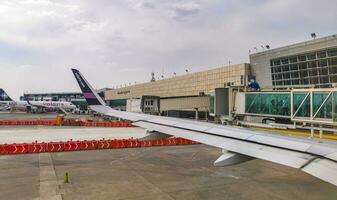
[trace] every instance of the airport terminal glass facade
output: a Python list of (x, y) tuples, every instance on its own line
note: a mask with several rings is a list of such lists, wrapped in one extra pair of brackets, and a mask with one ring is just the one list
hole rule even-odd
[(250, 93), (246, 93), (245, 97), (246, 99), (245, 112), (248, 113), (253, 114), (270, 115), (285, 116), (289, 116), (290, 118), (290, 109), (291, 103), (290, 92), (254, 92)]
[(308, 53), (292, 56), (274, 59), (271, 60), (272, 82), (273, 86), (292, 85), (315, 85), (319, 87), (330, 87), (332, 83), (337, 83), (337, 47), (334, 48), (326, 49)]

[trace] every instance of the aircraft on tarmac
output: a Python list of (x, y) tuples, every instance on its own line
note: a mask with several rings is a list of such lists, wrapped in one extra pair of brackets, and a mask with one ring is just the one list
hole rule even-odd
[(71, 111), (75, 109), (76, 107), (73, 103), (69, 102), (61, 101), (21, 101), (15, 101), (11, 99), (3, 89), (0, 89), (0, 110), (10, 110), (14, 111), (15, 110), (19, 110), (29, 112), (53, 112), (59, 110), (65, 113), (67, 113), (67, 111)]
[(257, 158), (299, 169), (318, 178), (337, 186), (337, 142), (330, 140), (300, 137), (279, 134), (236, 127), (189, 120), (171, 117), (167, 117), (136, 113), (120, 111), (113, 109), (106, 104), (77, 69), (71, 69), (88, 104), (90, 109), (103, 115), (115, 117), (131, 121), (134, 125), (147, 129), (148, 135), (141, 140), (152, 140), (171, 137), (171, 136), (180, 137), (195, 141), (223, 149), (223, 153), (214, 163), (215, 166), (226, 166), (239, 164)]

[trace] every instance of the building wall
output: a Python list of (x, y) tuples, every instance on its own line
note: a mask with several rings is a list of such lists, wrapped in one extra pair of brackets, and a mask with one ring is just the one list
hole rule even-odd
[(240, 64), (222, 67), (205, 71), (183, 75), (161, 80), (158, 80), (154, 82), (150, 82), (107, 91), (106, 90), (105, 97), (106, 100), (120, 99), (139, 98), (144, 95), (149, 95), (158, 96), (162, 98), (165, 97), (193, 96), (198, 96), (202, 92), (206, 93), (215, 88), (224, 87), (224, 84), (229, 82), (233, 85), (238, 86), (242, 85), (241, 76), (245, 79), (245, 76), (250, 75), (250, 65), (245, 63), (246, 64)]
[(337, 35), (333, 35), (331, 36), (325, 37), (304, 42), (275, 49), (253, 54), (250, 55), (250, 59), (251, 69), (252, 75), (256, 76), (256, 79), (259, 83), (261, 87), (272, 87), (271, 64), (270, 60), (277, 58), (287, 57), (289, 56), (302, 54), (325, 49), (330, 48), (337, 47)]
[(161, 99), (160, 102), (161, 108), (160, 106), (161, 111), (174, 110), (193, 110), (197, 107), (199, 111), (208, 111), (209, 109), (209, 96), (197, 96), (195, 97), (189, 97), (175, 98)]

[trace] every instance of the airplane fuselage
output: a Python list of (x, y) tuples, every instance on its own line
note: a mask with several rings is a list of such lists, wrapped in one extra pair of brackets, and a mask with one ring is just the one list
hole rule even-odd
[(0, 107), (5, 108), (9, 108), (17, 110), (21, 110), (28, 111), (34, 109), (45, 109), (49, 111), (53, 111), (58, 109), (71, 110), (75, 109), (76, 107), (75, 105), (70, 102), (66, 102), (62, 101), (58, 102), (48, 101), (28, 101), (30, 102), (24, 101), (0, 101)]

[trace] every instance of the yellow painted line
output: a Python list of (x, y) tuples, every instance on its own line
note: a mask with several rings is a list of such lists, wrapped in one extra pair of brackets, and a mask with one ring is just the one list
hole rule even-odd
[[(254, 128), (255, 130), (268, 131), (277, 133), (288, 134), (300, 136), (310, 137), (311, 135), (311, 133), (300, 132), (296, 131), (286, 130), (282, 130), (267, 128)], [(324, 135), (324, 133), (322, 137), (325, 139), (330, 139), (337, 140), (337, 136), (333, 135)], [(314, 137), (319, 138), (320, 138), (318, 133), (317, 135), (315, 132)]]

